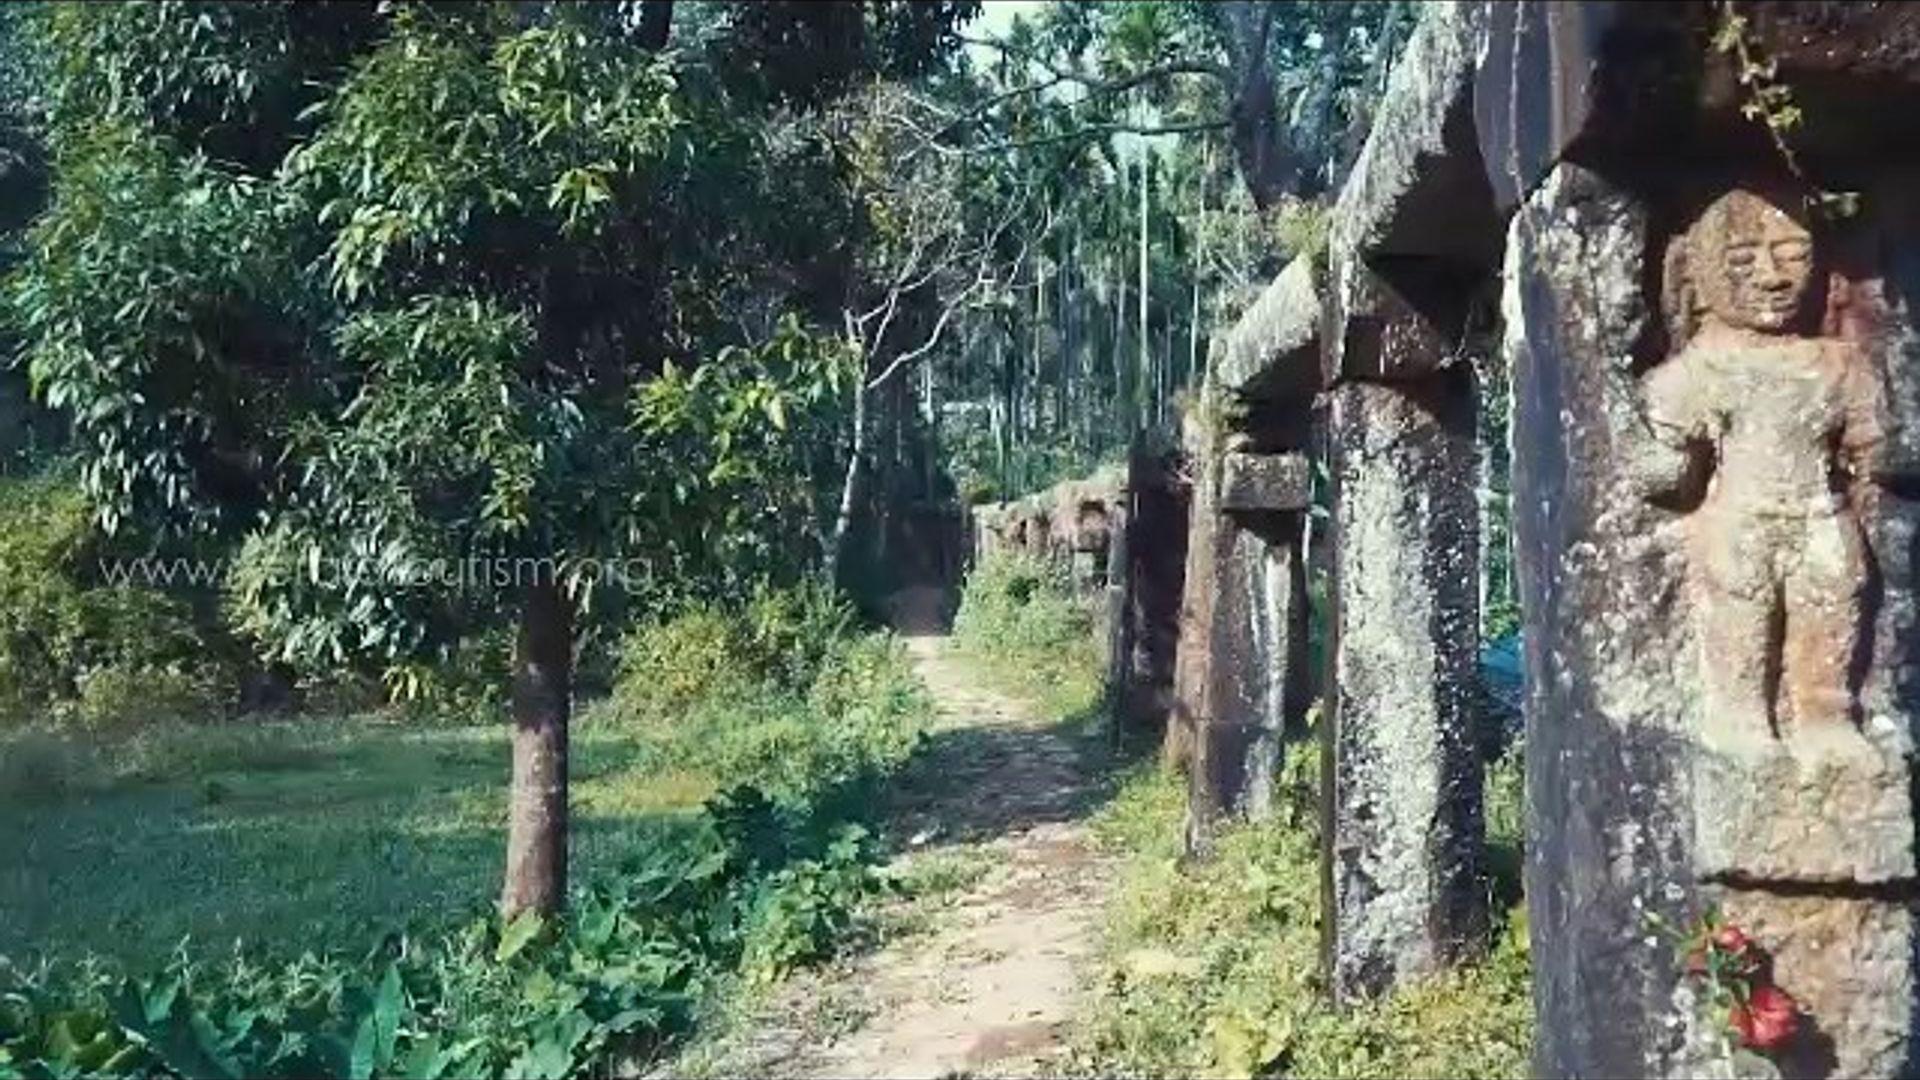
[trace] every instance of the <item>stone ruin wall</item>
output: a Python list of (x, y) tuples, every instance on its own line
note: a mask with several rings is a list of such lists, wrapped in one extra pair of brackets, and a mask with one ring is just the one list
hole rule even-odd
[[(1481, 548), (1476, 379), (1511, 378), (1515, 553), (1525, 619), (1527, 799), (1526, 878), (1535, 970), (1538, 1071), (1545, 1075), (1909, 1075), (1917, 1072), (1913, 726), (1920, 703), (1915, 561), (1920, 535), (1920, 186), (1920, 8), (1889, 4), (1745, 3), (1737, 48), (1722, 4), (1431, 3), (1394, 72), (1367, 143), (1335, 205), (1327, 250), (1302, 254), (1213, 345), (1212, 378), (1185, 433), (1190, 496), (1168, 753), (1191, 777), (1190, 847), (1204, 854), (1215, 822), (1267, 812), (1280, 751), (1316, 707), (1324, 757), (1324, 925), (1331, 992), (1349, 1001), (1479, 954), (1489, 927), (1475, 696)], [(1670, 935), (1716, 907), (1767, 952), (1766, 977), (1802, 1003), (1801, 1030), (1790, 1043), (1736, 1059)], [(1802, 115), (1785, 155), (1751, 115), (1736, 56), (1764, 57)], [(1321, 668), (1308, 670), (1306, 571), (1328, 581)], [(1308, 527), (1315, 466), (1327, 477), (1325, 528)]]
[(1170, 710), (1183, 578), (1189, 487), (1181, 455), (1134, 453), (1125, 468), (1109, 467), (1018, 500), (971, 507), (969, 526), (973, 562), (1014, 553), (1050, 564), (1066, 574), (1097, 615), (1096, 633), (1104, 643), (1111, 706), (1126, 725), (1146, 731), (1160, 727)]

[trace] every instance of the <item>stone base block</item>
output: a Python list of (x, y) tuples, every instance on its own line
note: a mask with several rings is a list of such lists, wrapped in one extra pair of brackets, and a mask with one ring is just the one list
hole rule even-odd
[(1712, 739), (1703, 741), (1695, 761), (1696, 864), (1702, 878), (1732, 881), (1873, 884), (1915, 878), (1913, 795), (1908, 785), (1912, 769), (1904, 753), (1848, 730), (1820, 740)]
[(1724, 918), (1746, 930), (1772, 957), (1774, 982), (1797, 999), (1802, 1011), (1801, 1030), (1790, 1044), (1771, 1056), (1782, 1077), (1882, 1077), (1911, 1075), (1909, 1037), (1915, 998), (1915, 912), (1913, 901), (1835, 895), (1823, 892), (1790, 895), (1762, 890), (1726, 889), (1719, 898)]

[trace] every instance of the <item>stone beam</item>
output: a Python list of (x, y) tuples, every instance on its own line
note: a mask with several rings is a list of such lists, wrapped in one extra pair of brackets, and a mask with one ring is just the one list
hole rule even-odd
[(1366, 142), (1334, 207), (1329, 246), (1335, 253), (1352, 253), (1389, 276), (1395, 260), (1405, 257), (1455, 264), (1470, 274), (1489, 271), (1498, 264), (1501, 235), (1475, 133), (1472, 96), (1477, 57), (1485, 31), (1485, 3), (1436, 3), (1423, 6), (1419, 25), (1391, 73)]
[(1222, 392), (1240, 400), (1295, 400), (1310, 397), (1320, 387), (1315, 348), (1321, 315), (1321, 273), (1313, 252), (1295, 258), (1228, 330), (1218, 335), (1213, 343), (1211, 377)]
[(1220, 487), (1220, 508), (1226, 511), (1300, 511), (1306, 509), (1310, 501), (1311, 474), (1307, 457), (1300, 453), (1265, 453), (1229, 452), (1223, 457)]

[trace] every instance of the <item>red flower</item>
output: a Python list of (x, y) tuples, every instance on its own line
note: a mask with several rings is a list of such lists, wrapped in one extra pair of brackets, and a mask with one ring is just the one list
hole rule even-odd
[(1725, 952), (1738, 955), (1745, 952), (1751, 945), (1750, 938), (1738, 927), (1728, 923), (1717, 930), (1712, 939), (1714, 947)]
[(1730, 1012), (1730, 1022), (1742, 1045), (1761, 1051), (1777, 1049), (1786, 1043), (1796, 1032), (1799, 1024), (1798, 1004), (1790, 994), (1773, 985), (1764, 984), (1753, 987), (1745, 1003), (1735, 1003)]

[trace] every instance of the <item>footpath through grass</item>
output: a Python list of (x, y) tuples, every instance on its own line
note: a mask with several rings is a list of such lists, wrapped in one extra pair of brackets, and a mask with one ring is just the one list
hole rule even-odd
[[(1456, 973), (1419, 982), (1379, 1000), (1336, 1013), (1327, 1003), (1321, 976), (1317, 744), (1293, 746), (1283, 770), (1281, 807), (1271, 820), (1226, 829), (1212, 858), (1197, 862), (1183, 858), (1185, 780), (1153, 762), (1136, 765), (1092, 820), (1096, 841), (1120, 862), (1117, 886), (1103, 913), (1099, 956), (1082, 974), (1084, 999), (1073, 1034), (1068, 1073), (1087, 1076), (1522, 1077), (1528, 1073), (1532, 1036), (1529, 957), (1519, 882), (1521, 821), (1519, 749), (1490, 767), (1487, 794), (1490, 869), (1498, 924), (1487, 960)], [(1100, 666), (1089, 614), (1055, 571), (1023, 557), (988, 560), (970, 578), (955, 630), (959, 645), (995, 682), (1066, 714), (1094, 710), (1100, 700)]]

